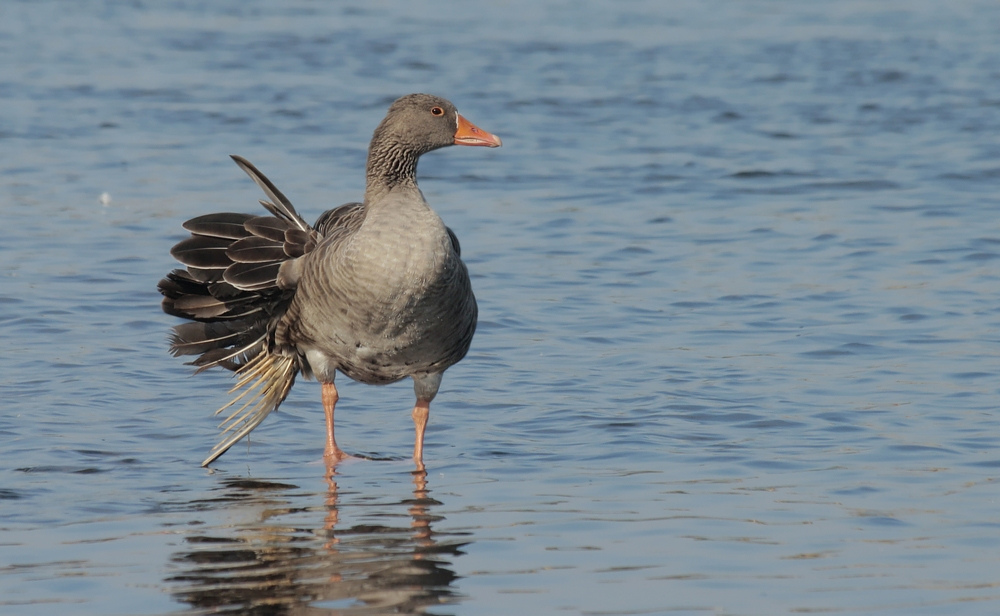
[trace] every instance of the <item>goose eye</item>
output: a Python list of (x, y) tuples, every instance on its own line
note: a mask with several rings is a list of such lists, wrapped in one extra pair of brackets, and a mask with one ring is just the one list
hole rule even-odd
[(434, 106), (436, 107), (432, 107), (430, 111), (431, 111), (432, 115), (437, 116), (443, 116), (445, 112), (444, 111), (441, 107)]

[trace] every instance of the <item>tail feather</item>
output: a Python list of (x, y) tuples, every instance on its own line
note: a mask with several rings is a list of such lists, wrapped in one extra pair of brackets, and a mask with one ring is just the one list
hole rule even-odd
[(174, 327), (174, 332), (171, 338), (171, 354), (175, 356), (200, 354), (210, 349), (230, 346), (236, 344), (244, 334), (241, 330), (235, 330), (224, 321), (216, 322), (197, 322), (185, 323)]
[(170, 349), (173, 356), (188, 355), (200, 355), (189, 364), (197, 366), (199, 372), (218, 365), (236, 372), (253, 357), (265, 350), (266, 330), (266, 323), (252, 324), (236, 321), (216, 321), (214, 322), (193, 322), (175, 326)]
[(172, 305), (175, 310), (181, 311), (189, 314), (197, 318), (205, 319), (222, 316), (228, 312), (229, 308), (224, 301), (209, 295), (186, 295), (175, 300)]
[(211, 455), (202, 462), (203, 467), (210, 464), (259, 425), (285, 398), (293, 385), (298, 369), (298, 364), (294, 357), (270, 354), (265, 350), (247, 363), (237, 373), (241, 378), (229, 393), (233, 393), (243, 390), (228, 403), (216, 411), (217, 415), (246, 399), (244, 403), (227, 417), (219, 426), (224, 437), (213, 449)]
[(171, 271), (158, 285), (163, 296), (162, 307), (165, 312), (192, 321), (174, 327), (170, 350), (175, 356), (195, 356), (191, 363), (200, 371), (219, 366), (234, 372), (239, 380), (230, 392), (237, 394), (215, 414), (237, 407), (221, 424), (222, 438), (202, 465), (207, 466), (255, 428), (285, 399), (301, 367), (300, 357), (275, 349), (275, 331), (293, 296), (296, 279), (285, 276), (280, 287), (277, 281), (283, 264), (311, 252), (324, 237), (302, 219), (290, 202), (270, 181), (245, 159), (233, 156), (238, 165), (259, 185), (268, 199), (259, 201), (271, 215), (265, 216), (227, 212), (203, 215), (189, 220), (182, 225), (192, 235), (175, 245), (170, 253), (186, 267)]
[(261, 294), (244, 292), (233, 294), (229, 285), (207, 284), (198, 285), (172, 273), (159, 284), (161, 293), (165, 296), (162, 302), (162, 310), (168, 314), (198, 321), (237, 320), (245, 319), (261, 312), (265, 307), (262, 301), (266, 301)]
[[(242, 366), (246, 364), (253, 355), (257, 344), (252, 344), (235, 349), (227, 348), (215, 348), (202, 353), (196, 360), (188, 363), (197, 367), (196, 374), (213, 367), (221, 367), (234, 372), (238, 371)], [(262, 344), (263, 339), (254, 342)]]

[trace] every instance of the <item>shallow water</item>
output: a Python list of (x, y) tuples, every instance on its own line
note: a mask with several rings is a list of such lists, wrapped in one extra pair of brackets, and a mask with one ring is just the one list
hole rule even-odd
[[(1000, 610), (1000, 523), (997, 518), (998, 426), (1000, 201), (1000, 6), (990, 2), (524, 2), (474, 4), (366, 3), (7, 2), (0, 10), (0, 438), (0, 608), (3, 614), (661, 614), (985, 614)], [(337, 439), (349, 451), (383, 460), (347, 462), (324, 478), (319, 387), (301, 381), (277, 414), (205, 472), (198, 465), (217, 438), (212, 411), (226, 399), (226, 374), (197, 375), (165, 352), (171, 319), (159, 311), (155, 282), (173, 266), (168, 252), (187, 218), (215, 210), (254, 211), (260, 194), (226, 155), (239, 152), (257, 164), (307, 216), (361, 195), (366, 142), (391, 99), (413, 90), (446, 94), (472, 121), (504, 138), (502, 150), (451, 148), (421, 161), (421, 187), (461, 240), (480, 304), (481, 323), (470, 356), (449, 371), (430, 415), (424, 476), (411, 474), (411, 387), (341, 384)]]

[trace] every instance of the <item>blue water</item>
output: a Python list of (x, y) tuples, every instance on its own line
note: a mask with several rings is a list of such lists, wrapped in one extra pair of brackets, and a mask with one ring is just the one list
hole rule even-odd
[[(0, 611), (5, 614), (765, 614), (986, 614), (1000, 611), (1000, 403), (1000, 69), (1000, 4), (984, 1), (705, 2), (282, 3), (9, 1), (0, 8)], [(480, 326), (469, 357), (448, 372), (430, 415), (423, 476), (412, 474), (411, 387), (339, 384), (338, 442), (349, 452), (383, 459), (347, 462), (326, 479), (318, 385), (301, 380), (279, 412), (206, 471), (198, 466), (216, 440), (216, 410), (232, 382), (225, 373), (196, 375), (165, 351), (172, 319), (159, 311), (156, 281), (174, 265), (168, 253), (187, 218), (213, 211), (258, 211), (259, 191), (227, 157), (236, 152), (256, 163), (311, 220), (323, 209), (360, 197), (367, 140), (391, 99), (416, 90), (445, 95), (472, 121), (504, 139), (501, 150), (450, 148), (421, 159), (421, 188), (460, 239), (480, 304)]]

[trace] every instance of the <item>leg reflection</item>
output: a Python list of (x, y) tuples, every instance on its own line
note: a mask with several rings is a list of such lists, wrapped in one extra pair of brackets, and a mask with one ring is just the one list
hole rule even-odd
[(272, 614), (294, 614), (335, 609), (344, 613), (361, 612), (421, 613), (429, 606), (456, 601), (452, 563), (468, 540), (464, 534), (439, 530), (445, 519), (437, 513), (444, 505), (432, 497), (425, 471), (415, 472), (405, 499), (391, 496), (401, 486), (391, 474), (383, 484), (361, 483), (345, 492), (344, 485), (352, 480), (333, 471), (325, 475), (325, 488), (317, 494), (287, 483), (246, 479), (224, 479), (215, 494), (186, 503), (171, 503), (172, 507), (192, 512), (191, 522), (177, 527), (189, 529), (183, 548), (172, 556), (167, 581), (175, 598), (198, 609), (223, 614), (267, 613)]

